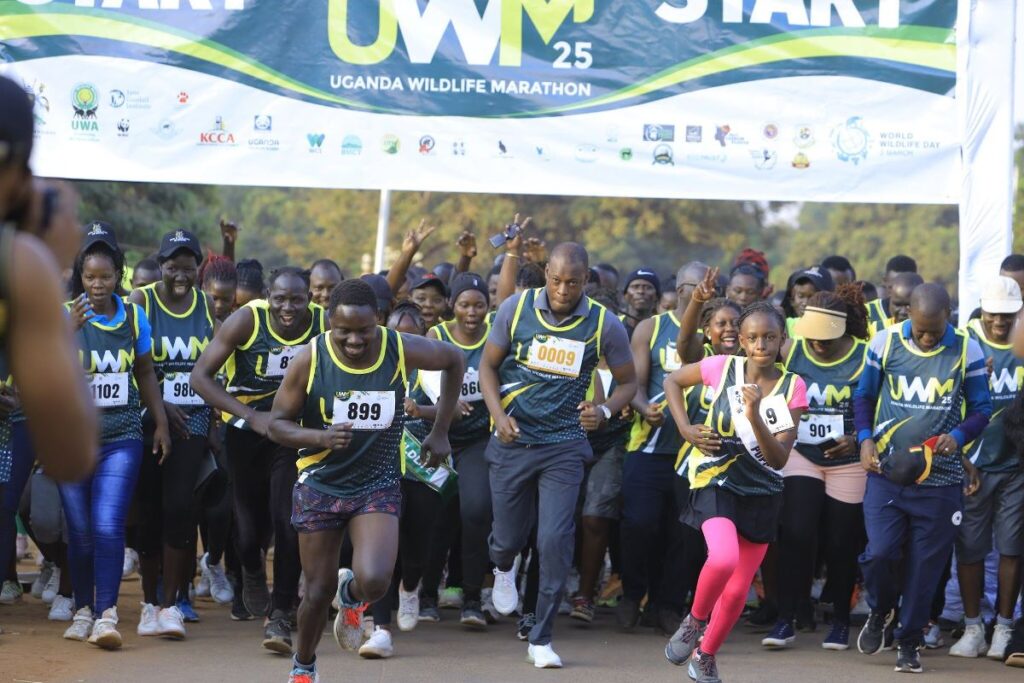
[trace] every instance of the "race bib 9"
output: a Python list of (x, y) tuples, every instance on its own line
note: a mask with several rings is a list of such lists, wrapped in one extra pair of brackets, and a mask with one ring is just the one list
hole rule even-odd
[(166, 403), (170, 403), (176, 405), (186, 405), (190, 406), (203, 405), (203, 399), (192, 389), (190, 381), (190, 375), (187, 373), (169, 373), (164, 375), (163, 384), (163, 399)]
[(585, 343), (553, 336), (541, 335), (536, 335), (530, 345), (526, 366), (534, 370), (575, 378), (579, 376), (585, 351)]
[[(759, 411), (762, 419), (773, 435), (774, 434), (794, 428), (791, 414), (785, 397), (780, 394), (776, 394), (761, 399)], [(741, 418), (746, 421), (744, 410), (744, 402), (741, 385), (736, 385), (728, 388), (728, 396), (734, 419)]]
[(286, 346), (272, 350), (268, 355), (267, 367), (264, 375), (268, 377), (283, 377), (286, 373), (288, 367), (290, 363), (302, 348), (302, 346)]
[(103, 408), (127, 406), (128, 402), (129, 377), (127, 372), (119, 373), (98, 373), (90, 375), (89, 384), (95, 406)]
[(844, 419), (842, 414), (824, 415), (805, 414), (798, 426), (798, 442), (810, 445), (817, 445), (830, 440), (836, 440), (844, 434)]
[(334, 397), (332, 424), (350, 423), (353, 430), (370, 431), (378, 431), (386, 429), (392, 425), (395, 413), (395, 391), (356, 391), (352, 392), (342, 392)]

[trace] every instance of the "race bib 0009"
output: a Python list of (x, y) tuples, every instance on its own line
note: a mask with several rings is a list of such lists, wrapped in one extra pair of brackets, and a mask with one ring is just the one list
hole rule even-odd
[(586, 347), (584, 342), (546, 335), (536, 335), (531, 342), (526, 366), (534, 370), (575, 378), (579, 376)]

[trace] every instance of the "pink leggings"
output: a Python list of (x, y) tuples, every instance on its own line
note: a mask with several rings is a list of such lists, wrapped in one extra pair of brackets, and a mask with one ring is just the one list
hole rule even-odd
[(708, 547), (708, 557), (699, 577), (691, 613), (696, 618), (702, 621), (710, 621), (700, 646), (701, 651), (715, 655), (742, 612), (755, 573), (764, 558), (768, 545), (749, 542), (740, 536), (733, 522), (726, 518), (717, 517), (704, 521), (702, 531)]

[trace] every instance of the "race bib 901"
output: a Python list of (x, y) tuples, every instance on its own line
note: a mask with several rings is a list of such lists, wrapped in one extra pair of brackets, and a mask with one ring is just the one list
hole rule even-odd
[(340, 393), (334, 397), (332, 424), (350, 423), (353, 430), (370, 431), (378, 431), (386, 429), (392, 425), (395, 413), (395, 391), (353, 391)]
[(810, 445), (817, 445), (830, 440), (836, 440), (844, 434), (844, 418), (842, 414), (823, 415), (805, 414), (798, 425), (798, 442)]
[(109, 407), (122, 407), (128, 404), (129, 377), (127, 371), (118, 373), (98, 373), (90, 375), (89, 384), (94, 403), (98, 407), (104, 408)]
[(575, 378), (579, 376), (585, 351), (585, 342), (544, 335), (536, 335), (531, 342), (526, 365), (534, 370)]
[(289, 364), (303, 347), (299, 346), (285, 346), (277, 349), (273, 349), (268, 355), (267, 367), (264, 374), (268, 377), (283, 377), (286, 373)]
[(193, 390), (191, 386), (189, 373), (168, 373), (164, 375), (163, 384), (163, 399), (166, 403), (170, 403), (176, 405), (187, 405), (192, 406), (199, 405), (203, 405), (203, 399)]

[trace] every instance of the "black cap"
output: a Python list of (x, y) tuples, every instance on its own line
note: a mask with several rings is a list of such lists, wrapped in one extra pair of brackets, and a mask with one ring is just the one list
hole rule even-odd
[(32, 151), (34, 131), (33, 101), (25, 89), (12, 80), (0, 76), (0, 168), (14, 162), (22, 162), (27, 163)]
[(480, 292), (484, 297), (489, 305), (489, 292), (487, 282), (477, 274), (468, 272), (458, 273), (452, 282), (450, 299), (453, 304), (463, 292), (472, 290)]
[(186, 250), (193, 254), (200, 263), (204, 259), (199, 241), (194, 234), (186, 230), (180, 229), (168, 233), (163, 236), (158, 256), (161, 261), (172, 258), (179, 250)]
[(882, 474), (892, 482), (903, 486), (907, 486), (921, 482), (930, 474), (937, 437), (933, 437), (922, 444), (895, 451), (881, 465)]
[(100, 243), (105, 245), (113, 251), (120, 251), (116, 236), (112, 228), (107, 222), (95, 221), (85, 226), (85, 234), (83, 238), (82, 251), (86, 251), (95, 244)]
[(410, 288), (410, 291), (430, 287), (435, 287), (441, 292), (442, 296), (447, 296), (448, 292), (447, 288), (442, 280), (435, 274), (431, 272), (427, 272), (415, 280)]
[(393, 294), (389, 284), (384, 276), (373, 273), (362, 275), (360, 279), (369, 284), (374, 291), (376, 297), (378, 302), (378, 311), (382, 312), (386, 312), (390, 310), (393, 299)]
[(641, 267), (631, 272), (627, 277), (624, 282), (623, 292), (625, 293), (632, 282), (638, 280), (644, 280), (651, 284), (655, 289), (658, 296), (661, 296), (661, 285), (660, 280), (657, 275), (652, 269)]
[(810, 268), (799, 270), (792, 273), (787, 284), (787, 291), (802, 280), (808, 281), (815, 286), (818, 291), (834, 291), (834, 284), (830, 272), (825, 268), (819, 266), (815, 266)]

